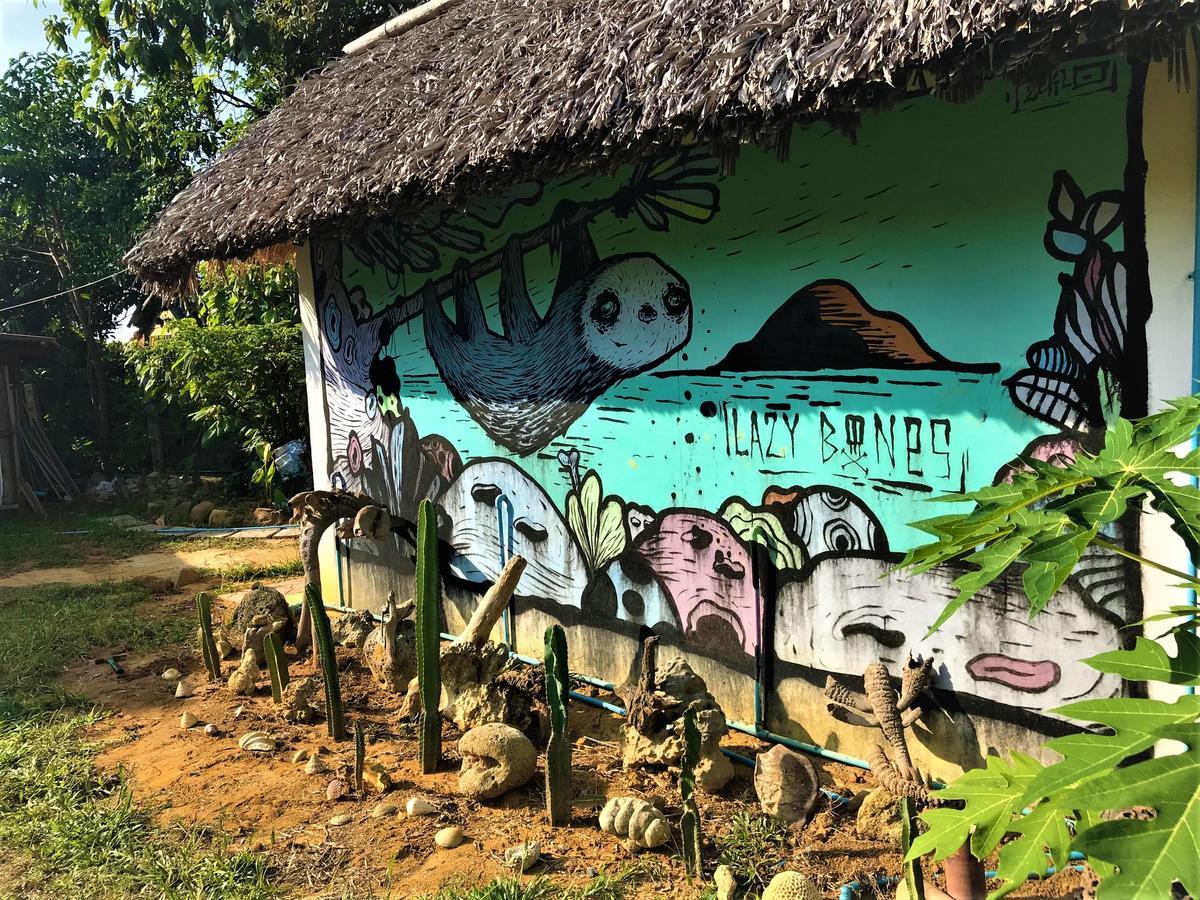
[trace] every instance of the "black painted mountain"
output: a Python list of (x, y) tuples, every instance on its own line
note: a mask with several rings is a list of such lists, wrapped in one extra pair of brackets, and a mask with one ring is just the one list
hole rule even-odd
[(930, 347), (910, 322), (898, 314), (876, 310), (866, 302), (851, 284), (837, 280), (823, 280), (811, 283), (793, 295), (769, 317), (753, 338), (735, 345), (723, 360), (705, 370), (710, 373), (737, 371), (808, 371), (826, 369), (939, 369), (982, 372), (998, 371), (998, 364), (953, 362)]

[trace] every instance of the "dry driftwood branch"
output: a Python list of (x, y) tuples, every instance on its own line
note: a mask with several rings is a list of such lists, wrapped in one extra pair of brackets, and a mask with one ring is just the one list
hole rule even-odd
[(476, 608), (469, 622), (454, 643), (481, 646), (486, 643), (493, 628), (514, 594), (520, 578), (526, 566), (526, 561), (521, 555), (514, 555), (508, 561), (495, 582), (488, 590)]

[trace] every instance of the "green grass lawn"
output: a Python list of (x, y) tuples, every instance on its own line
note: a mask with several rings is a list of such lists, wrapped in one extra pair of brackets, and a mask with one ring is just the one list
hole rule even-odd
[(206, 898), (252, 900), (273, 896), (265, 860), (253, 854), (228, 852), (223, 835), (204, 828), (156, 827), (146, 809), (137, 805), (120, 779), (98, 773), (92, 764), (96, 749), (88, 741), (86, 728), (104, 713), (67, 694), (58, 680), (64, 669), (89, 656), (93, 648), (121, 644), (136, 652), (181, 643), (192, 635), (192, 621), (148, 616), (145, 590), (129, 583), (78, 587), (57, 585), (34, 588), (0, 588), (0, 857), (20, 855), (29, 865), (4, 867), (13, 883), (0, 883), (0, 897), (113, 897)]

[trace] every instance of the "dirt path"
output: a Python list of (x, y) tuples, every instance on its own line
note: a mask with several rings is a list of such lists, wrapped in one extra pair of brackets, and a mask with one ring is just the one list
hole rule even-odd
[(53, 583), (82, 584), (124, 580), (143, 575), (158, 576), (172, 580), (183, 566), (217, 568), (244, 563), (255, 564), (281, 563), (297, 559), (297, 545), (294, 539), (283, 540), (246, 541), (246, 546), (151, 552), (116, 561), (57, 568), (43, 568), (0, 577), (0, 587), (27, 587)]

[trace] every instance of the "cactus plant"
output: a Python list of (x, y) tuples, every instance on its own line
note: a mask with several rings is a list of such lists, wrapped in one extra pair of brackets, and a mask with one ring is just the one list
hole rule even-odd
[(569, 686), (566, 637), (563, 628), (556, 624), (547, 628), (544, 641), (545, 647), (544, 665), (547, 704), (550, 715), (550, 735), (546, 752), (545, 780), (546, 808), (550, 822), (556, 826), (570, 822), (572, 802), (571, 748), (567, 733), (567, 709)]
[(282, 640), (278, 633), (270, 632), (264, 638), (264, 654), (270, 675), (273, 702), (277, 705), (283, 704), (283, 692), (290, 680), (287, 661)]
[(311, 619), (324, 681), (327, 728), (330, 736), (333, 740), (344, 740), (346, 735), (342, 707), (335, 649), (329, 618), (322, 601), (319, 589), (314, 585), (307, 585), (305, 589), (305, 598)]
[(363, 779), (365, 763), (365, 732), (361, 721), (356, 721), (354, 728), (354, 742), (355, 746), (354, 765), (354, 784), (357, 795), (361, 797), (364, 792), (364, 783)]
[(432, 501), (423, 500), (418, 513), (416, 574), (415, 581), (417, 663), (419, 691), (422, 702), (419, 730), (419, 754), (423, 773), (429, 774), (436, 771), (441, 761), (441, 732), (440, 709), (441, 688), (440, 667), (440, 592), (437, 553), (437, 538), (436, 515)]
[(690, 876), (701, 875), (701, 834), (699, 813), (695, 798), (695, 769), (700, 757), (701, 737), (696, 720), (696, 707), (694, 703), (685, 709), (683, 717), (684, 748), (682, 758), (679, 784), (683, 814), (681, 820), (682, 850), (685, 866)]
[(199, 637), (204, 663), (210, 681), (221, 681), (220, 657), (213, 634), (211, 614), (211, 596), (206, 592), (200, 592), (195, 599), (199, 624)]
[(907, 796), (901, 796), (898, 801), (898, 810), (900, 819), (902, 854), (904, 858), (904, 880), (910, 900), (925, 900), (924, 880), (919, 857), (915, 859), (907, 859), (916, 825), (916, 811), (913, 799)]

